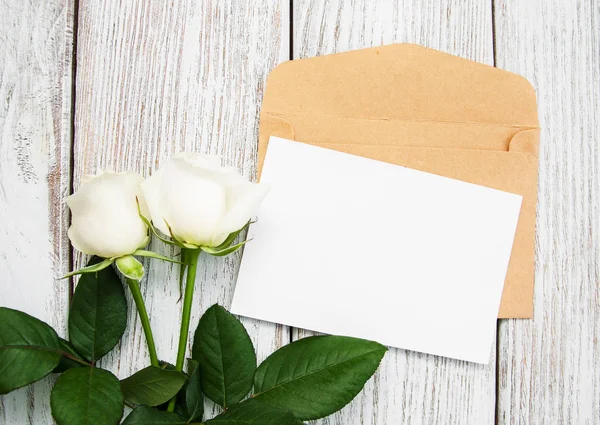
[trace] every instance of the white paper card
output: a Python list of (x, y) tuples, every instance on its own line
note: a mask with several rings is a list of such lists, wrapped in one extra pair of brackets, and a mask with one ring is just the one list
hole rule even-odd
[(320, 332), (374, 340), (389, 346), (481, 363), (488, 363), (495, 334), (497, 315), (521, 204), (521, 196), (444, 177), (288, 140), (271, 137), (261, 180), (273, 185), (250, 231), (254, 239), (246, 245), (231, 309), (236, 314)]

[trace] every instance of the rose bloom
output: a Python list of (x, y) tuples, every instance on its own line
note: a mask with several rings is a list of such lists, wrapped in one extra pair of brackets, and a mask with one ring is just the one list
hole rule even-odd
[(81, 180), (81, 186), (75, 193), (67, 198), (66, 202), (72, 212), (72, 222), (68, 232), (72, 245), (78, 250), (86, 254), (95, 255), (105, 258), (119, 257), (125, 255), (131, 254), (137, 249), (144, 247), (148, 242), (148, 228), (139, 215), (136, 200), (136, 196), (140, 198), (140, 207), (145, 211), (145, 206), (141, 194), (140, 185), (144, 179), (140, 175), (133, 173), (121, 173), (103, 172), (95, 176), (84, 176)]
[(149, 209), (153, 225), (166, 235), (170, 234), (167, 222), (176, 237), (187, 243), (198, 246), (215, 247), (223, 243), (229, 234), (243, 227), (256, 213), (258, 207), (268, 192), (268, 186), (249, 182), (233, 168), (221, 166), (220, 158), (216, 156), (203, 155), (196, 153), (181, 153), (172, 157), (165, 166), (157, 171), (140, 186)]

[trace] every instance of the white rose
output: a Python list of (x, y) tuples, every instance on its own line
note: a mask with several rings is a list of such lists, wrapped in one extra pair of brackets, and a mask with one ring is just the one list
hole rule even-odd
[(140, 184), (144, 181), (143, 177), (133, 173), (118, 173), (104, 172), (94, 176), (84, 176), (81, 180), (81, 187), (72, 195), (65, 199), (72, 213), (72, 223), (67, 233), (73, 246), (78, 250), (86, 254), (95, 255), (105, 258), (118, 257), (130, 254), (148, 243), (148, 228), (139, 215), (136, 200), (136, 195), (140, 200), (140, 207), (143, 212), (147, 209), (141, 196)]
[(255, 215), (259, 205), (268, 192), (268, 188), (263, 184), (250, 183), (232, 168), (221, 166), (220, 157), (203, 155), (195, 153), (180, 153), (171, 158), (164, 167), (157, 171), (140, 186), (149, 209), (153, 225), (166, 235), (170, 233), (166, 223), (170, 226), (173, 234), (184, 242), (198, 246), (215, 247), (223, 243), (229, 234), (240, 229)]

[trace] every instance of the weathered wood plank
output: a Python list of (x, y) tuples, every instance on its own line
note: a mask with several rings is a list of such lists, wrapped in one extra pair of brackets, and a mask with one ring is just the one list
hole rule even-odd
[[(70, 159), (73, 5), (71, 1), (64, 0), (36, 1), (11, 0), (0, 3), (0, 99), (0, 128), (2, 133), (0, 147), (0, 233), (0, 305), (25, 311), (49, 323), (64, 336), (66, 328), (65, 320), (69, 296), (69, 281), (57, 279), (67, 271), (69, 264), (69, 250), (66, 232), (68, 221), (68, 210), (62, 202), (70, 187)], [(48, 378), (33, 385), (0, 397), (0, 424), (52, 423), (49, 405), (49, 393), (53, 380)]]
[[(496, 65), (526, 75), (537, 89), (543, 133), (541, 149), (535, 321), (502, 321), (499, 334), (499, 423), (600, 423), (600, 327), (599, 164), (599, 6), (593, 2), (505, 2), (496, 0)], [(257, 4), (129, 1), (119, 5), (80, 0), (81, 11), (77, 101), (76, 177), (105, 168), (130, 169), (147, 174), (175, 150), (188, 149), (220, 153), (250, 177), (255, 173), (255, 137), (263, 84), (269, 69), (287, 57), (287, 2)], [(69, 189), (71, 55), (73, 7), (70, 1), (51, 0), (44, 2), (10, 1), (0, 4), (0, 48), (3, 54), (0, 76), (2, 144), (0, 148), (0, 220), (5, 223), (0, 261), (0, 305), (22, 309), (48, 321), (64, 333), (68, 291), (64, 281), (54, 280), (68, 269), (69, 250), (65, 238), (69, 215), (61, 202)], [(405, 2), (297, 2), (294, 11), (294, 56), (304, 57), (394, 42), (413, 42), (492, 64), (491, 11), (486, 1)], [(335, 416), (320, 423), (411, 423), (494, 423), (494, 369), (394, 349), (359, 399)], [(161, 358), (174, 359), (179, 316), (175, 278), (170, 266), (151, 264), (152, 288), (146, 295), (158, 337)], [(47, 399), (51, 380), (47, 380), (0, 398), (0, 423), (52, 423)], [(239, 257), (226, 260), (207, 260), (199, 278), (199, 297), (193, 326), (200, 311), (216, 301), (228, 304)], [(122, 377), (147, 363), (142, 333), (132, 309), (130, 317), (137, 325), (127, 333), (122, 351), (112, 354), (106, 363)], [(245, 320), (262, 358), (288, 339), (288, 329)]]
[[(346, 1), (296, 1), (293, 13), (294, 59), (398, 42), (416, 43), (489, 64), (493, 65), (493, 45), (491, 3), (487, 1), (427, 1), (423, 2), (403, 1), (386, 2), (366, 1), (347, 2)], [(473, 424), (480, 425), (493, 424), (495, 416), (495, 354), (489, 366), (483, 366), (400, 350), (390, 350), (377, 373), (356, 400), (337, 414), (317, 423), (346, 425), (351, 424)], [(294, 329), (294, 339), (310, 333)]]
[(528, 2), (510, 1), (496, 1), (495, 9), (497, 66), (525, 75), (536, 88), (542, 129), (540, 158), (536, 261), (535, 308), (533, 321), (510, 320), (501, 322), (499, 334), (498, 424), (600, 424), (600, 115), (600, 3), (592, 0), (575, 2), (537, 0)]
[[(289, 3), (266, 1), (248, 2), (226, 1), (213, 2), (181, 1), (174, 2), (135, 0), (120, 2), (103, 2), (80, 0), (80, 11), (77, 71), (75, 157), (75, 186), (82, 174), (97, 172), (102, 169), (129, 170), (148, 175), (176, 151), (187, 150), (222, 154), (229, 165), (233, 165), (250, 177), (255, 176), (258, 120), (265, 80), (271, 69), (289, 55)], [(149, 271), (149, 281), (141, 284), (148, 308), (160, 358), (171, 362), (175, 361), (181, 311), (176, 267), (152, 262)], [(229, 305), (240, 258), (238, 254), (226, 258), (202, 257), (191, 325), (193, 331), (201, 313), (215, 302)], [(119, 348), (103, 362), (121, 378), (149, 364), (145, 342), (135, 310), (131, 308), (129, 315), (130, 325)], [(281, 345), (289, 341), (289, 330), (284, 327), (244, 319), (261, 359)], [(161, 244), (155, 244), (152, 249), (163, 250)]]

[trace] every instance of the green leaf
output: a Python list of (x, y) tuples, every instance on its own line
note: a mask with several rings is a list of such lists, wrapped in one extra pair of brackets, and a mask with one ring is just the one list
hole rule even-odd
[(132, 255), (137, 256), (147, 257), (157, 259), (168, 262), (173, 263), (180, 264), (184, 264), (180, 261), (176, 260), (170, 258), (151, 251), (143, 250), (141, 249), (137, 249)]
[[(91, 273), (97, 272), (105, 269), (111, 265), (114, 261), (114, 259), (105, 259), (102, 261), (87, 266), (78, 270), (69, 273), (64, 276), (63, 275), (63, 279), (73, 276), (82, 274)], [(94, 261), (96, 260), (91, 260)]]
[(241, 322), (219, 305), (215, 304), (207, 310), (200, 320), (195, 335), (192, 352), (192, 358), (199, 362), (201, 371), (201, 384), (204, 394), (211, 400), (225, 408), (243, 399), (252, 387), (252, 383), (256, 367), (256, 357), (252, 343), (246, 331)]
[(191, 375), (185, 391), (185, 403), (188, 420), (188, 422), (201, 421), (204, 413), (204, 398), (202, 393), (201, 380), (201, 368), (197, 366)]
[(63, 355), (58, 366), (51, 372), (56, 373), (60, 373), (64, 372), (69, 369), (76, 367), (83, 367), (84, 365), (64, 355), (67, 354), (71, 356), (79, 359), (85, 361), (76, 351), (72, 345), (66, 340), (59, 338), (59, 343), (62, 350), (64, 354)]
[(146, 406), (139, 406), (130, 413), (122, 424), (123, 425), (184, 425), (187, 423), (179, 418), (177, 414), (170, 412), (162, 411)]
[(6, 394), (13, 390), (42, 379), (52, 371), (59, 363), (61, 359), (59, 338), (54, 330), (47, 324), (23, 312), (3, 307), (0, 307), (0, 394)]
[[(188, 419), (188, 422), (192, 422), (189, 418), (198, 410), (197, 407), (203, 410), (204, 406), (203, 394), (201, 393), (200, 382), (195, 388), (200, 391), (197, 397), (190, 396), (190, 413), (188, 413), (187, 402), (187, 391), (192, 379), (199, 379), (198, 377), (192, 378), (192, 376), (197, 370), (200, 374), (198, 362), (188, 358), (187, 367), (187, 373), (185, 374), (188, 379), (186, 383), (178, 393), (176, 397), (176, 402), (174, 412), (178, 414), (182, 418)], [(166, 403), (156, 408), (163, 410), (167, 408), (169, 403)], [(197, 402), (199, 406), (193, 406)], [(164, 409), (160, 408), (164, 407)]]
[(127, 255), (117, 259), (116, 262), (117, 269), (127, 278), (135, 280), (139, 282), (143, 278), (144, 274), (144, 268), (142, 264), (136, 259), (131, 255)]
[(206, 425), (303, 425), (303, 422), (296, 418), (290, 411), (265, 404), (253, 399), (249, 399), (239, 404), (230, 407), (227, 411), (212, 419), (205, 422)]
[(105, 370), (92, 367), (82, 367), (68, 370), (60, 376), (52, 390), (50, 403), (53, 417), (59, 425), (118, 425), (123, 413), (123, 395), (120, 388), (119, 380), (111, 373)]
[(225, 241), (215, 248), (218, 251), (224, 250), (226, 248), (230, 247), (231, 245), (239, 235), (240, 233), (249, 227), (249, 225), (253, 222), (249, 221), (242, 227), (242, 228), (229, 234)]
[(90, 274), (85, 274), (81, 277), (74, 293), (69, 316), (69, 339), (76, 351), (88, 360), (95, 362), (111, 350), (118, 342), (122, 336), (126, 327), (127, 317), (127, 303), (121, 281), (113, 268), (107, 268), (99, 272)]
[(149, 406), (157, 406), (168, 401), (175, 396), (185, 383), (187, 378), (180, 372), (175, 370), (169, 370), (154, 366), (149, 366), (137, 372), (131, 376), (121, 381), (121, 387), (126, 400), (136, 404), (143, 404)]
[(237, 244), (224, 249), (213, 248), (209, 247), (200, 247), (200, 249), (210, 255), (216, 256), (219, 257), (228, 255), (238, 250), (250, 240), (246, 240)]
[(274, 406), (290, 409), (299, 419), (306, 420), (318, 419), (329, 415), (339, 410), (351, 401), (361, 390), (366, 382), (376, 370), (387, 349), (379, 343), (353, 338), (337, 336), (316, 336), (299, 340), (281, 348), (266, 359), (257, 369), (254, 382), (254, 398)]

